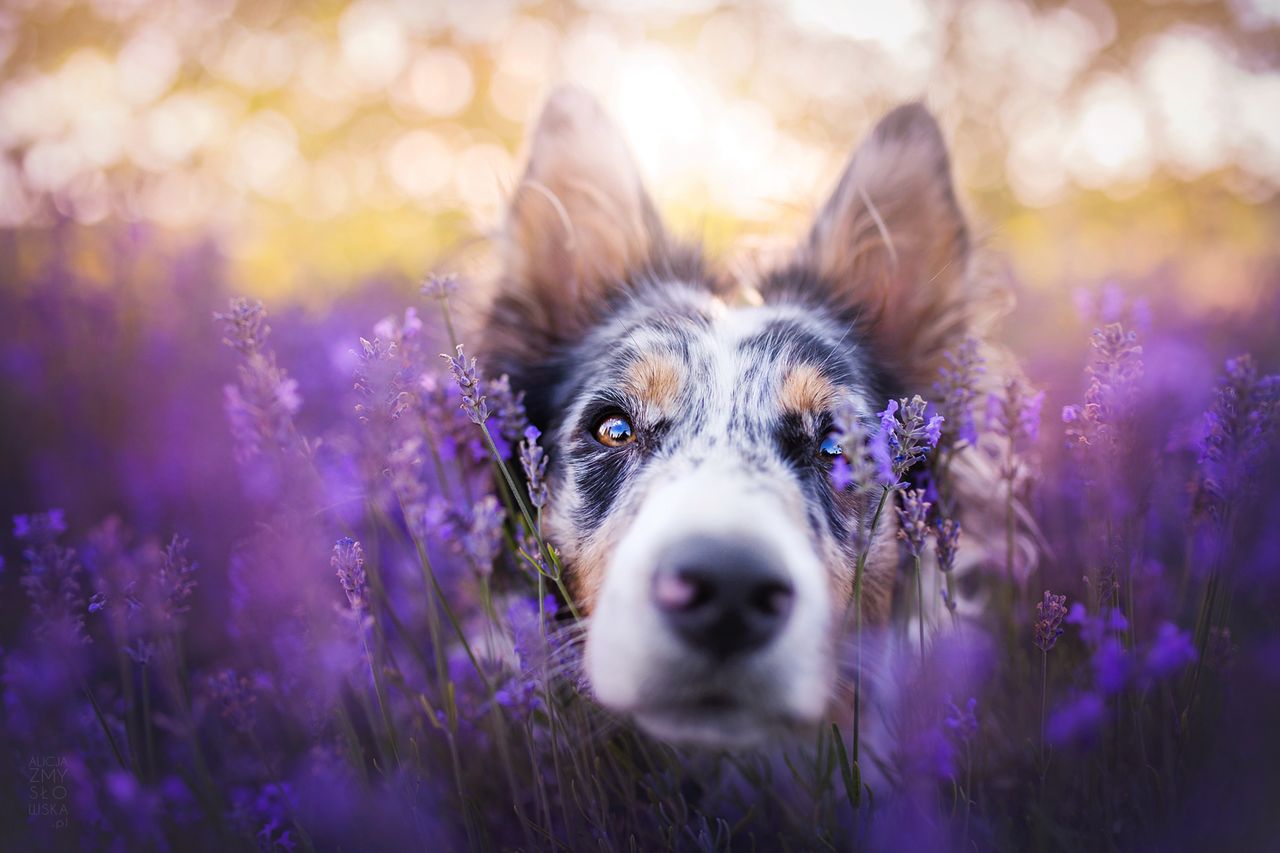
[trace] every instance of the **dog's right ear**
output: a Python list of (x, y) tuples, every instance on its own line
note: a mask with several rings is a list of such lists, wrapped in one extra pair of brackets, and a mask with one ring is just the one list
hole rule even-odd
[(593, 96), (576, 87), (562, 87), (553, 92), (543, 109), (531, 138), (527, 168), (510, 202), (502, 237), (502, 272), (485, 335), (489, 372), (517, 375), (545, 363), (552, 354), (581, 338), (602, 308), (609, 294), (621, 287), (629, 275), (647, 265), (664, 239), (661, 223), (641, 181), (638, 168), (619, 131)]

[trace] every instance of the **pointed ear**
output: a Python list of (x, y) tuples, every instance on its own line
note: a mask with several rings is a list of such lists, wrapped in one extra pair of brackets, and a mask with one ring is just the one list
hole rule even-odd
[(631, 272), (646, 265), (664, 239), (660, 221), (642, 185), (638, 169), (618, 129), (591, 94), (572, 86), (555, 90), (542, 110), (531, 139), (526, 170), (509, 204), (502, 241), (502, 275), (489, 319), (488, 337), (503, 370), (514, 370), (512, 362), (537, 363), (544, 355), (581, 334), (611, 289), (618, 287)]
[(799, 261), (830, 292), (823, 294), (856, 315), (880, 353), (909, 383), (932, 381), (943, 352), (963, 335), (969, 322), (967, 284), (970, 249), (968, 230), (954, 193), (946, 146), (936, 121), (923, 105), (913, 104), (898, 107), (883, 118), (853, 156), (841, 179), (813, 225)]

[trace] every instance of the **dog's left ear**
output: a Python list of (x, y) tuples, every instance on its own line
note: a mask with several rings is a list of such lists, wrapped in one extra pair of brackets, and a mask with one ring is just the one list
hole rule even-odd
[(936, 121), (923, 105), (913, 104), (897, 108), (884, 117), (853, 155), (836, 188), (817, 217), (798, 258), (799, 268), (819, 280), (797, 285), (795, 273), (774, 278), (775, 288), (819, 287), (823, 296), (856, 317), (878, 353), (904, 380), (917, 385), (934, 379), (943, 352), (964, 335), (968, 322), (967, 270), (970, 252), (968, 230), (954, 193), (946, 146)]
[(575, 342), (603, 310), (611, 296), (625, 287), (628, 279), (651, 262), (665, 241), (662, 224), (645, 190), (637, 166), (619, 130), (595, 98), (582, 89), (568, 86), (555, 90), (546, 102), (530, 139), (527, 168), (510, 201), (501, 242), (503, 268), (485, 331), (491, 373), (508, 372), (519, 385), (519, 374), (537, 371), (552, 354)]

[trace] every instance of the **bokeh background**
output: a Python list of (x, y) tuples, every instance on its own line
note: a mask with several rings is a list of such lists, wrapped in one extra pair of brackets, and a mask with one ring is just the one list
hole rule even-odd
[[(952, 141), (958, 179), (989, 243), (1008, 255), (1019, 280), (1038, 289), (1112, 276), (1139, 277), (1174, 269), (1167, 286), (1203, 304), (1237, 306), (1255, 298), (1274, 253), (1280, 168), (1280, 7), (1274, 0), (1123, 2), (976, 2), (779, 0), (735, 5), (703, 0), (601, 0), (580, 3), (416, 0), (293, 3), (274, 0), (6, 0), (0, 17), (0, 226), (13, 230), (19, 271), (41, 262), (49, 227), (62, 220), (95, 234), (107, 222), (145, 223), (176, 237), (214, 238), (238, 288), (282, 299), (323, 299), (376, 271), (416, 276), (462, 242), (490, 232), (518, 172), (522, 132), (554, 82), (573, 81), (596, 91), (625, 128), (664, 213), (718, 249), (744, 234), (796, 229), (821, 198), (853, 144), (886, 106), (921, 97), (938, 113)], [(89, 240), (76, 253), (77, 268), (92, 278), (110, 274), (112, 249)]]

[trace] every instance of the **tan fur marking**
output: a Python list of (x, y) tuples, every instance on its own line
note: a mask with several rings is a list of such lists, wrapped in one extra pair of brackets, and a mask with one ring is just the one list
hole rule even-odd
[(647, 354), (631, 365), (624, 379), (624, 388), (630, 394), (661, 411), (668, 412), (675, 408), (683, 372), (678, 362), (669, 356), (657, 354)]
[(837, 389), (814, 365), (802, 364), (791, 369), (784, 379), (780, 391), (780, 403), (784, 412), (800, 414), (820, 412), (828, 408), (834, 400)]

